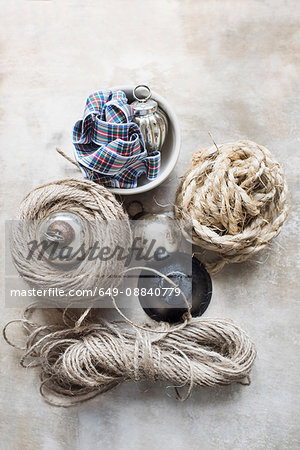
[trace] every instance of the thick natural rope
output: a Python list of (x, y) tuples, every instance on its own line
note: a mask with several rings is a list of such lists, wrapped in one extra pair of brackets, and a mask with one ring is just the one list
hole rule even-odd
[[(33, 323), (26, 314), (23, 319), (11, 322), (21, 322), (27, 334), (25, 352), (21, 359), (21, 364), (26, 367), (41, 366), (41, 393), (50, 403), (61, 406), (67, 406), (86, 400), (110, 389), (123, 381), (130, 380), (167, 381), (176, 387), (187, 386), (188, 390), (185, 399), (189, 396), (194, 386), (214, 386), (249, 381), (249, 374), (256, 355), (254, 346), (249, 338), (238, 326), (227, 320), (215, 319), (191, 319), (189, 308), (182, 324), (173, 326), (166, 324), (151, 326), (139, 326), (125, 317), (135, 328), (119, 322), (109, 323), (103, 320), (91, 321), (89, 317), (90, 309), (86, 309), (81, 316), (73, 318), (67, 311), (63, 313), (64, 324), (40, 325)], [(20, 222), (29, 220), (33, 221), (33, 227), (26, 225), (14, 231), (12, 252), (17, 268), (25, 280), (40, 287), (52, 287), (57, 283), (65, 283), (64, 289), (78, 286), (78, 280), (74, 281), (74, 271), (71, 277), (61, 276), (61, 269), (50, 265), (45, 261), (30, 261), (27, 267), (23, 256), (27, 253), (26, 244), (35, 237), (36, 229), (35, 222), (43, 220), (54, 212), (64, 210), (77, 214), (87, 222), (99, 215), (101, 220), (116, 220), (125, 222), (125, 231), (110, 226), (111, 233), (109, 245), (116, 248), (121, 238), (123, 243), (131, 239), (130, 229), (127, 216), (115, 199), (105, 188), (85, 180), (63, 180), (63, 181), (42, 186), (28, 195), (21, 205)], [(99, 270), (104, 283), (107, 279), (110, 285), (111, 262), (106, 269), (95, 267), (95, 261), (88, 268), (86, 259), (83, 266), (77, 271), (81, 289), (87, 288), (86, 281), (99, 283)], [(5, 339), (9, 342), (6, 332), (8, 323), (3, 331)], [(107, 244), (108, 237), (98, 236)], [(123, 266), (119, 268), (120, 274), (125, 272)]]
[[(61, 211), (67, 211), (77, 215), (82, 221), (85, 234), (85, 249), (97, 241), (101, 244), (114, 250), (119, 246), (127, 249), (131, 244), (131, 231), (128, 216), (124, 211), (122, 206), (110, 192), (104, 187), (87, 180), (67, 179), (46, 184), (37, 188), (27, 195), (20, 206), (18, 220), (12, 230), (11, 250), (14, 262), (21, 276), (32, 286), (46, 290), (57, 286), (67, 292), (71, 289), (95, 289), (96, 287), (105, 289), (117, 286), (121, 279), (121, 274), (124, 269), (125, 261), (117, 258), (108, 261), (83, 259), (80, 263), (67, 270), (62, 270), (61, 266), (52, 265), (46, 258), (39, 259), (39, 251), (35, 252), (30, 260), (27, 260), (28, 251), (28, 243), (37, 238), (37, 230), (43, 220), (53, 213)], [(77, 296), (73, 296), (72, 301), (76, 300)]]
[(287, 186), (283, 172), (280, 166), (272, 157), (271, 153), (264, 147), (250, 141), (241, 141), (208, 147), (197, 152), (193, 155), (191, 167), (183, 177), (177, 191), (176, 197), (175, 214), (177, 219), (182, 219), (191, 223), (193, 229), (192, 234), (192, 242), (206, 249), (218, 252), (220, 257), (217, 261), (207, 265), (208, 269), (213, 273), (221, 269), (226, 263), (243, 261), (251, 257), (266, 247), (270, 240), (277, 236), (287, 216), (288, 211), (287, 198)]
[[(25, 367), (41, 366), (41, 393), (49, 403), (59, 406), (68, 406), (79, 403), (104, 392), (127, 380), (167, 381), (177, 388), (187, 386), (187, 393), (181, 400), (188, 398), (194, 386), (209, 386), (226, 385), (238, 382), (248, 385), (250, 381), (249, 374), (256, 355), (255, 347), (245, 332), (233, 322), (227, 320), (195, 318), (189, 321), (182, 330), (165, 323), (143, 330), (130, 327), (120, 322), (109, 323), (103, 319), (91, 324), (85, 314), (84, 323), (68, 316), (68, 323), (74, 319), (73, 326), (61, 325), (36, 325), (26, 315), (21, 321), (27, 334), (25, 351), (21, 359), (21, 365)], [(7, 334), (7, 326), (17, 320), (7, 324), (3, 331), (4, 337), (10, 344)], [(158, 329), (166, 332), (159, 334), (155, 333)]]

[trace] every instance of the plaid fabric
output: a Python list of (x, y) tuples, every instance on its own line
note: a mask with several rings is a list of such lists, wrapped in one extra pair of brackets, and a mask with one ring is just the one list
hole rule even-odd
[(86, 103), (83, 119), (76, 122), (73, 132), (73, 142), (75, 149), (75, 157), (85, 177), (91, 180), (109, 187), (131, 188), (137, 186), (137, 179), (144, 173), (148, 179), (156, 178), (160, 168), (160, 152), (154, 152), (149, 155), (146, 150), (141, 132), (137, 124), (131, 122), (132, 114), (132, 107), (128, 105), (126, 96), (123, 91), (99, 91), (89, 96)]

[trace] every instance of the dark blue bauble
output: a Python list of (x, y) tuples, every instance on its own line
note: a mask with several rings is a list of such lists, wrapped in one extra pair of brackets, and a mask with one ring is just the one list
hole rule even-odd
[[(191, 313), (193, 317), (200, 316), (205, 312), (211, 300), (212, 294), (212, 284), (210, 276), (201, 262), (196, 258), (180, 252), (169, 255), (166, 259), (153, 262), (147, 266), (156, 270), (169, 277), (184, 293), (191, 307)], [(153, 319), (157, 321), (165, 321), (171, 323), (181, 322), (183, 314), (187, 312), (186, 304), (181, 294), (175, 296), (175, 292), (167, 289), (172, 287), (169, 283), (160, 276), (143, 269), (140, 275), (138, 283), (139, 293), (139, 301), (145, 312)]]

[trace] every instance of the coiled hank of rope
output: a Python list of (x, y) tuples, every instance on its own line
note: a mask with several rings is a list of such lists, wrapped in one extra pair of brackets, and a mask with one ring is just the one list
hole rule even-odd
[[(38, 325), (30, 321), (28, 317), (8, 323), (3, 331), (5, 340), (12, 345), (7, 336), (7, 327), (13, 322), (21, 322), (27, 334), (27, 338), (20, 364), (25, 367), (41, 366), (41, 394), (49, 403), (59, 406), (70, 406), (84, 401), (111, 389), (125, 380), (157, 382), (164, 381), (172, 384), (181, 400), (188, 399), (194, 386), (210, 386), (227, 385), (237, 382), (249, 385), (250, 379), (249, 374), (256, 355), (256, 350), (251, 340), (241, 328), (229, 320), (221, 319), (197, 318), (188, 319), (182, 327), (163, 323), (139, 328), (131, 327), (126, 323), (118, 321), (112, 322), (97, 319), (97, 323), (92, 323), (86, 310), (79, 320), (69, 319), (62, 325)], [(187, 393), (181, 397), (177, 388), (187, 386)]]
[(268, 246), (270, 241), (278, 235), (288, 214), (288, 192), (287, 185), (283, 170), (266, 148), (251, 141), (244, 140), (211, 146), (200, 150), (193, 155), (191, 166), (182, 178), (176, 194), (175, 215), (177, 219), (192, 223), (192, 242), (204, 249), (216, 252), (217, 260), (205, 263), (209, 273), (215, 273), (222, 269), (225, 264), (246, 261)]

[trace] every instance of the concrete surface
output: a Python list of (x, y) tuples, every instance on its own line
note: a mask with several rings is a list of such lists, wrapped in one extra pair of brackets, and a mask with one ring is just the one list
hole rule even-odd
[[(45, 403), (38, 393), (38, 370), (24, 370), (18, 364), (19, 352), (11, 348), (1, 339), (0, 386), (1, 403), (0, 448), (11, 450), (107, 449), (111, 450), (154, 449), (299, 449), (299, 322), (297, 301), (299, 294), (299, 217), (296, 210), (299, 199), (299, 79), (300, 37), (298, 1), (212, 0), (166, 0), (58, 1), (2, 0), (1, 5), (0, 47), (1, 51), (1, 232), (3, 237), (4, 219), (13, 218), (22, 196), (41, 183), (75, 174), (73, 168), (55, 153), (55, 146), (60, 146), (67, 152), (71, 151), (71, 131), (74, 122), (82, 112), (86, 96), (95, 90), (113, 85), (146, 82), (170, 101), (179, 116), (183, 135), (181, 156), (175, 172), (160, 188), (142, 197), (155, 212), (158, 208), (153, 201), (153, 193), (162, 204), (173, 200), (178, 178), (189, 165), (191, 154), (200, 147), (210, 144), (209, 130), (217, 142), (243, 138), (249, 138), (268, 147), (285, 167), (291, 194), (291, 213), (287, 224), (272, 246), (254, 261), (228, 267), (213, 278), (214, 297), (206, 316), (232, 317), (247, 330), (257, 345), (258, 353), (250, 387), (236, 386), (217, 389), (197, 389), (189, 401), (183, 404), (169, 397), (173, 393), (159, 385), (148, 387), (128, 383), (83, 405), (69, 409), (58, 409)], [(10, 319), (19, 317), (21, 311), (5, 308), (2, 296), (1, 327)]]

